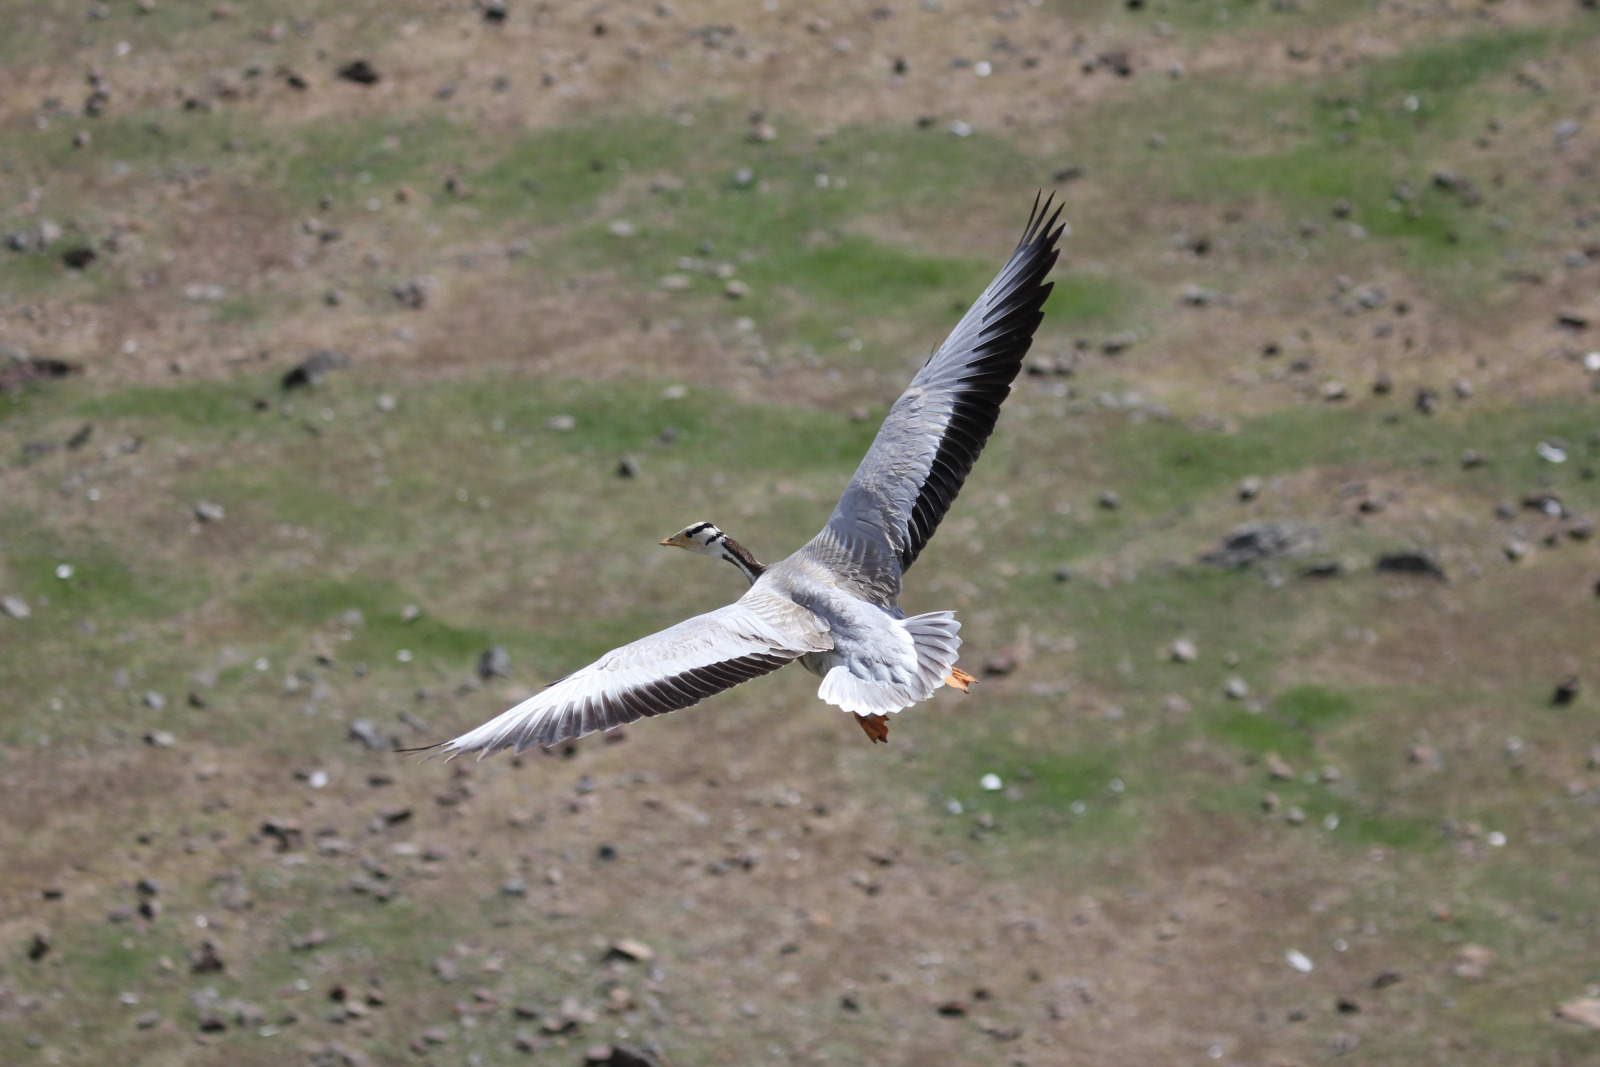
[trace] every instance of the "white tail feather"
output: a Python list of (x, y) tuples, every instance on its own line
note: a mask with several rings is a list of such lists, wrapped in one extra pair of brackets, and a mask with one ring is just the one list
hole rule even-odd
[(914, 672), (902, 682), (880, 682), (859, 678), (842, 665), (836, 666), (827, 672), (818, 691), (819, 699), (859, 715), (890, 714), (931, 697), (941, 685), (958, 658), (960, 624), (949, 610), (912, 617), (898, 622), (912, 639), (916, 657)]

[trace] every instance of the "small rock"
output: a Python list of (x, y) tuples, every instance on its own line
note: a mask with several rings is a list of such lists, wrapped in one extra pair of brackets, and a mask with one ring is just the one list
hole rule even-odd
[(1192, 640), (1185, 638), (1180, 638), (1173, 641), (1168, 650), (1168, 658), (1176, 662), (1189, 663), (1196, 659), (1198, 654), (1196, 645)]
[(381, 76), (371, 64), (365, 59), (357, 59), (338, 69), (338, 76), (342, 79), (365, 86), (369, 86), (377, 83)]
[(1295, 777), (1293, 769), (1277, 753), (1268, 753), (1264, 760), (1270, 777), (1275, 780), (1288, 781)]
[(1474, 944), (1467, 944), (1460, 949), (1452, 966), (1452, 973), (1459, 978), (1476, 981), (1484, 978), (1488, 968), (1495, 960), (1497, 955), (1492, 949)]
[(742, 299), (750, 296), (750, 290), (748, 285), (738, 280), (729, 280), (724, 287), (724, 295), (730, 299)]
[(1419, 550), (1383, 554), (1375, 562), (1375, 570), (1380, 573), (1403, 574), (1430, 577), (1443, 581), (1448, 580), (1444, 570), (1430, 554), (1424, 551)]
[(152, 1011), (148, 1011), (137, 1016), (134, 1020), (134, 1024), (138, 1030), (146, 1030), (154, 1028), (162, 1022), (162, 1017), (158, 1012)]
[(454, 982), (459, 976), (459, 966), (455, 959), (447, 956), (443, 956), (435, 959), (432, 964), (432, 971), (441, 982)]
[(215, 523), (223, 521), (227, 515), (223, 505), (207, 502), (201, 502), (195, 505), (194, 512), (196, 519), (202, 522)]
[(1374, 977), (1369, 984), (1372, 989), (1377, 990), (1385, 988), (1391, 985), (1397, 984), (1403, 980), (1403, 976), (1397, 971), (1383, 971)]
[(1017, 657), (1011, 653), (1002, 651), (994, 654), (985, 662), (984, 670), (986, 675), (1001, 676), (1012, 673), (1018, 665)]
[(21, 597), (8, 595), (0, 598), (0, 611), (12, 618), (21, 620), (31, 617), (31, 609), (28, 603)]
[(1241, 569), (1261, 560), (1294, 553), (1307, 544), (1318, 539), (1316, 528), (1289, 522), (1245, 523), (1229, 531), (1219, 545), (1202, 555), (1202, 561), (1230, 569)]
[(1097, 498), (1097, 503), (1102, 509), (1109, 510), (1115, 510), (1119, 508), (1121, 503), (1119, 495), (1113, 491), (1107, 490), (1101, 492)]
[(479, 678), (485, 682), (496, 677), (508, 679), (511, 675), (511, 663), (509, 653), (503, 646), (495, 645), (484, 651), (480, 656), (476, 667)]
[(228, 295), (228, 291), (223, 285), (196, 283), (184, 286), (182, 293), (184, 299), (196, 303), (218, 303), (226, 299)]
[(643, 473), (638, 461), (631, 456), (624, 456), (619, 462), (616, 471), (618, 477), (630, 479), (639, 477)]
[(1291, 825), (1299, 826), (1305, 823), (1307, 817), (1303, 809), (1297, 806), (1288, 808), (1285, 814), (1285, 821)]
[(1240, 481), (1237, 491), (1238, 499), (1243, 502), (1252, 501), (1258, 497), (1264, 486), (1263, 480), (1257, 476), (1248, 476)]
[(163, 710), (166, 704), (166, 699), (161, 693), (154, 691), (147, 691), (142, 698), (142, 702), (145, 707), (151, 710), (158, 711)]
[(50, 951), (52, 943), (51, 935), (48, 930), (39, 930), (34, 935), (29, 944), (27, 955), (29, 960), (35, 962), (39, 961)]
[(1580, 678), (1575, 674), (1562, 680), (1556, 687), (1552, 696), (1552, 703), (1557, 706), (1564, 706), (1572, 703), (1579, 694), (1581, 685)]
[(1600, 998), (1586, 997), (1569, 1001), (1559, 1006), (1555, 1012), (1556, 1018), (1579, 1024), (1589, 1029), (1600, 1030)]
[(86, 246), (79, 246), (63, 251), (61, 258), (63, 263), (69, 268), (75, 270), (85, 270), (99, 257), (93, 248)]
[(391, 295), (403, 306), (409, 309), (418, 310), (422, 309), (427, 303), (429, 285), (418, 279), (414, 279), (395, 286), (391, 289)]
[(201, 944), (191, 955), (191, 971), (196, 974), (219, 973), (225, 971), (225, 966), (216, 943), (208, 939)]
[(962, 1001), (955, 999), (939, 1002), (935, 1007), (936, 1012), (941, 1016), (950, 1017), (961, 1017), (966, 1015), (969, 1007)]
[(286, 390), (314, 385), (334, 369), (346, 367), (349, 363), (348, 357), (341, 353), (325, 349), (321, 349), (314, 352), (299, 364), (284, 374), (280, 385)]
[(653, 961), (656, 957), (656, 953), (647, 945), (635, 939), (618, 939), (611, 944), (605, 956), (606, 960), (624, 960), (647, 963)]
[(348, 735), (350, 739), (359, 741), (372, 751), (388, 751), (390, 747), (390, 740), (378, 731), (373, 722), (369, 719), (362, 718), (353, 721), (349, 726)]

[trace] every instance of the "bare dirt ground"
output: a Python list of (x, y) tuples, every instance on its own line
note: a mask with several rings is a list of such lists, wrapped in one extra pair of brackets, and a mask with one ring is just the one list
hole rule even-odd
[[(0, 1058), (8, 1063), (1407, 1064), (1600, 1063), (1595, 551), (1600, 235), (1594, 10), (1580, 3), (996, 3), (203, 4), (0, 4), (0, 597)], [(773, 558), (811, 534), (909, 373), (1005, 256), (1036, 189), (1057, 191), (1072, 227), (1033, 362), (959, 505), (911, 578), (917, 603), (961, 609), (975, 689), (910, 710), (878, 748), (786, 671), (673, 717), (517, 759), (418, 763), (392, 751), (464, 730), (611, 646), (736, 595), (736, 577), (654, 549), (657, 537), (708, 516)], [(1230, 571), (1200, 557), (1247, 522), (1295, 541)], [(281, 376), (319, 349), (339, 357), (312, 388), (285, 389)], [(510, 679), (474, 669), (492, 644), (511, 650)]]

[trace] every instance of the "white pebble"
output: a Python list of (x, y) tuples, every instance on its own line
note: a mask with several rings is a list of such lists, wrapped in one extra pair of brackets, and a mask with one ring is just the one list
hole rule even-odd
[(1285, 954), (1285, 959), (1289, 966), (1301, 973), (1310, 973), (1314, 968), (1313, 961), (1297, 949), (1290, 949)]
[(1003, 787), (1003, 781), (999, 776), (993, 773), (986, 773), (980, 780), (980, 787), (986, 791), (1000, 791)]

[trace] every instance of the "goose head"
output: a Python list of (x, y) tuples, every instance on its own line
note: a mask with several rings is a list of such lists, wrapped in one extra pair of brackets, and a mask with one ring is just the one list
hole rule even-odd
[(702, 522), (693, 523), (658, 543), (663, 546), (677, 547), (699, 554), (718, 556), (722, 555), (720, 547), (726, 535), (711, 522)]
[(660, 541), (661, 546), (678, 547), (697, 554), (709, 555), (724, 559), (735, 565), (753, 585), (766, 568), (749, 551), (710, 522), (697, 522)]

